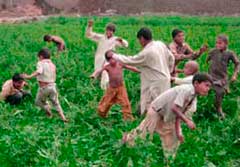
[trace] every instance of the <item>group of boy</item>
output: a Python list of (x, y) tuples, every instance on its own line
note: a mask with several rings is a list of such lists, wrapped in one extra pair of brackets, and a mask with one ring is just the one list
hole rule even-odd
[[(138, 127), (123, 135), (123, 142), (134, 143), (134, 139), (138, 136), (144, 137), (148, 131), (152, 135), (155, 131), (160, 135), (165, 157), (175, 155), (180, 142), (184, 141), (181, 129), (181, 121), (185, 122), (190, 129), (195, 129), (195, 125), (192, 119), (192, 113), (196, 111), (197, 105), (196, 96), (206, 96), (212, 87), (216, 95), (215, 105), (218, 112), (223, 118), (225, 115), (222, 110), (222, 101), (224, 96), (228, 89), (228, 77), (227, 66), (231, 60), (235, 65), (234, 73), (230, 81), (236, 81), (239, 68), (239, 61), (234, 52), (228, 50), (228, 40), (226, 36), (220, 34), (217, 38), (215, 48), (210, 51), (207, 58), (207, 62), (210, 62), (209, 71), (209, 75), (204, 73), (199, 73), (199, 66), (195, 59), (199, 58), (206, 51), (208, 46), (204, 45), (195, 53), (184, 39), (184, 31), (177, 29), (172, 31), (173, 42), (168, 46), (162, 42), (153, 40), (151, 30), (147, 28), (142, 28), (138, 31), (137, 36), (139, 42), (143, 49), (139, 53), (134, 56), (127, 56), (115, 53), (116, 47), (128, 47), (128, 42), (122, 38), (114, 36), (116, 29), (114, 24), (107, 24), (105, 34), (100, 34), (93, 32), (93, 21), (88, 21), (86, 36), (99, 44), (95, 56), (94, 73), (90, 76), (93, 78), (100, 78), (101, 82), (100, 87), (106, 91), (99, 104), (97, 111), (101, 117), (106, 117), (113, 103), (122, 105), (123, 120), (134, 120), (131, 110), (131, 104), (128, 98), (127, 91), (124, 85), (123, 76), (123, 69), (128, 69), (141, 75), (141, 113), (146, 115)], [(37, 70), (30, 75), (24, 74), (15, 74), (11, 80), (6, 81), (2, 88), (1, 99), (12, 104), (19, 104), (29, 93), (22, 89), (26, 84), (25, 79), (36, 77), (38, 81), (39, 87), (36, 99), (36, 104), (44, 110), (49, 117), (52, 117), (51, 108), (47, 101), (50, 100), (58, 112), (62, 120), (67, 122), (58, 99), (58, 94), (55, 83), (56, 77), (56, 68), (50, 58), (50, 53), (48, 49), (41, 49), (38, 54)], [(44, 35), (44, 41), (53, 42), (57, 45), (58, 51), (63, 51), (65, 48), (65, 43), (60, 37), (48, 35)], [(185, 65), (183, 70), (178, 70), (177, 65), (183, 60), (190, 60)], [(177, 74), (181, 72), (185, 73), (185, 78), (179, 78)], [(171, 82), (180, 85), (171, 88)]]
[[(168, 47), (160, 41), (153, 41), (150, 29), (146, 28), (142, 28), (138, 31), (137, 35), (140, 45), (144, 48), (136, 56), (126, 56), (118, 54), (114, 51), (116, 46), (127, 46), (120, 42), (128, 43), (124, 40), (114, 36), (115, 28), (106, 27), (106, 34), (98, 35), (92, 32), (93, 21), (89, 21), (87, 29), (87, 37), (98, 42), (97, 54), (103, 51), (95, 57), (95, 63), (100, 67), (90, 76), (96, 78), (102, 74), (103, 79), (109, 76), (109, 80), (105, 80), (106, 86), (101, 88), (107, 88), (106, 92), (99, 104), (98, 113), (101, 117), (106, 117), (111, 106), (116, 103), (122, 105), (123, 111), (123, 118), (132, 120), (131, 109), (128, 97), (123, 83), (122, 74), (122, 69), (126, 68), (141, 74), (141, 113), (146, 114), (145, 118), (138, 127), (129, 132), (124, 134), (122, 139), (124, 143), (134, 143), (134, 139), (139, 136), (142, 137), (146, 136), (146, 131), (152, 134), (156, 132), (160, 135), (165, 157), (174, 156), (180, 143), (184, 141), (181, 128), (181, 121), (185, 122), (190, 129), (195, 129), (195, 125), (192, 119), (192, 114), (197, 110), (197, 96), (206, 96), (211, 88), (216, 92), (215, 105), (218, 112), (223, 119), (225, 115), (222, 110), (222, 101), (224, 96), (228, 89), (227, 67), (231, 60), (235, 66), (234, 73), (230, 81), (236, 81), (239, 68), (239, 61), (234, 52), (228, 50), (228, 38), (224, 35), (218, 35), (215, 48), (210, 51), (206, 61), (210, 63), (209, 70), (209, 74), (203, 73), (199, 73), (199, 65), (195, 60), (200, 57), (203, 53), (207, 51), (207, 45), (203, 45), (198, 51), (193, 51), (189, 45), (184, 41), (184, 31), (177, 29), (172, 31), (173, 42)], [(183, 70), (178, 70), (177, 65), (184, 60), (189, 60), (185, 65)], [(185, 73), (185, 78), (177, 78), (180, 72)], [(180, 86), (170, 88), (172, 82)], [(109, 37), (109, 31), (112, 31)], [(101, 55), (101, 61), (98, 60)]]

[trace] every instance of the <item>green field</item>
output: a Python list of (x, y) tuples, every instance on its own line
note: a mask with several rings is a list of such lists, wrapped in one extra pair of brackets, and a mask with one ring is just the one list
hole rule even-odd
[[(60, 94), (60, 100), (66, 116), (71, 121), (66, 124), (62, 122), (55, 111), (52, 119), (47, 118), (44, 112), (38, 109), (34, 104), (34, 100), (29, 100), (25, 103), (15, 108), (0, 101), (0, 166), (54, 166), (63, 167), (67, 166), (96, 167), (108, 167), (112, 166), (121, 167), (129, 166), (140, 167), (163, 167), (163, 155), (159, 135), (154, 135), (153, 141), (138, 140), (136, 146), (132, 147), (121, 144), (121, 138), (123, 133), (137, 126), (142, 119), (136, 116), (136, 110), (140, 94), (140, 80), (138, 74), (125, 71), (125, 82), (136, 120), (132, 122), (123, 122), (119, 106), (112, 107), (108, 119), (100, 119), (96, 113), (96, 108), (103, 93), (99, 87), (99, 82), (88, 79), (93, 70), (94, 55), (97, 44), (85, 38), (85, 27), (89, 18), (85, 17), (77, 18), (70, 18), (60, 17), (27, 24), (0, 25), (0, 84), (8, 79), (16, 72), (31, 73), (36, 69), (37, 53), (42, 47), (49, 47), (55, 55), (56, 51), (55, 45), (44, 43), (42, 39), (44, 34), (55, 34), (65, 38), (68, 50), (58, 57), (54, 56), (52, 58), (57, 68), (57, 83)], [(226, 120), (220, 121), (213, 107), (213, 91), (207, 97), (199, 98), (198, 105), (198, 110), (194, 117), (197, 127), (195, 131), (189, 130), (186, 125), (182, 125), (185, 136), (185, 143), (180, 146), (177, 157), (172, 166), (179, 167), (240, 167), (240, 119), (239, 110), (240, 100), (238, 96), (240, 93), (239, 80), (230, 86), (232, 92), (225, 97), (223, 107), (227, 115)], [(153, 29), (154, 39), (163, 41), (167, 43), (171, 42), (171, 32), (175, 27), (185, 30), (186, 40), (194, 49), (198, 49), (203, 43), (208, 44), (210, 49), (214, 47), (216, 35), (221, 33), (228, 34), (230, 41), (229, 48), (240, 54), (240, 19), (236, 17), (223, 18), (219, 17), (202, 17), (158, 16), (128, 17), (120, 16), (116, 17), (91, 17), (95, 20), (94, 31), (103, 32), (106, 24), (111, 21), (117, 25), (116, 34), (128, 40), (130, 45), (128, 49), (120, 49), (116, 51), (129, 55), (133, 55), (142, 50), (136, 38), (136, 33), (143, 25)], [(198, 61), (201, 67), (201, 71), (207, 71), (208, 66), (205, 61), (207, 55), (205, 53)], [(30, 89), (35, 97), (38, 86), (36, 80), (32, 78), (29, 82)], [(233, 72), (233, 67), (229, 66), (230, 71)]]

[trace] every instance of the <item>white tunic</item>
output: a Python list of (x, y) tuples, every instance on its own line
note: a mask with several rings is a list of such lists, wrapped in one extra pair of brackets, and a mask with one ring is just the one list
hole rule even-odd
[[(106, 38), (108, 37), (104, 34), (99, 34), (92, 31), (92, 27), (87, 27), (86, 36), (90, 39), (98, 43), (98, 45), (97, 50), (95, 54), (95, 58), (94, 69), (97, 70), (101, 69), (105, 63), (105, 52), (109, 50), (115, 50), (117, 46), (118, 47), (128, 47), (128, 43), (124, 38), (122, 43), (117, 40), (119, 37), (114, 36), (110, 38)], [(106, 89), (107, 85), (109, 81), (108, 75), (105, 71), (102, 73), (101, 84), (102, 89)]]
[(141, 52), (134, 56), (130, 57), (114, 54), (114, 57), (123, 63), (128, 65), (137, 66), (141, 71), (141, 113), (143, 114), (147, 109), (152, 101), (159, 95), (166, 90), (170, 88), (170, 73), (172, 72), (174, 65), (174, 57), (170, 51), (164, 43), (160, 41), (151, 41), (151, 42), (147, 44)]

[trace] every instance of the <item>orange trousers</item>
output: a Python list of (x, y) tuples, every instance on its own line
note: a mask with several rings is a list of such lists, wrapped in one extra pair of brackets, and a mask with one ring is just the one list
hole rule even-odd
[(102, 98), (99, 104), (98, 109), (98, 114), (102, 117), (107, 117), (108, 112), (111, 107), (113, 104), (117, 104), (121, 105), (123, 114), (123, 119), (126, 120), (133, 120), (133, 117), (131, 111), (131, 106), (128, 97), (127, 92), (124, 85), (123, 85), (116, 88), (114, 88), (108, 87), (105, 94)]

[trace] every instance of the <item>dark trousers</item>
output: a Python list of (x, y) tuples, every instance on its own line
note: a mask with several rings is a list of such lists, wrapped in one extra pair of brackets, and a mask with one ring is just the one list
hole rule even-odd
[(33, 97), (30, 95), (32, 94), (26, 91), (20, 91), (18, 92), (13, 95), (8, 96), (5, 101), (11, 105), (17, 105), (21, 103), (24, 98), (29, 97)]

